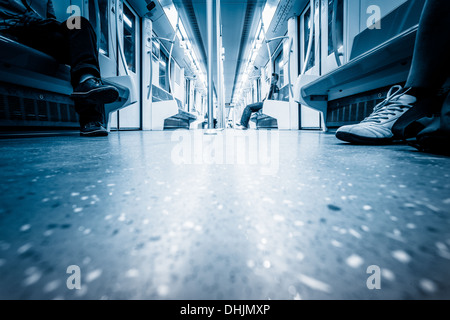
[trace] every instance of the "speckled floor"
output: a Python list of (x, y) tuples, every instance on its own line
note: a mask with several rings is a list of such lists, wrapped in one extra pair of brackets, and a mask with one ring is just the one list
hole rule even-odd
[[(371, 147), (343, 145), (331, 134), (308, 132), (249, 131), (245, 132), (224, 131), (215, 136), (206, 136), (200, 131), (169, 131), (165, 132), (112, 132), (109, 137), (88, 139), (75, 136), (59, 136), (0, 140), (0, 299), (279, 299), (450, 299), (450, 158), (420, 153), (405, 145)], [(81, 289), (69, 289), (68, 284), (80, 284)]]

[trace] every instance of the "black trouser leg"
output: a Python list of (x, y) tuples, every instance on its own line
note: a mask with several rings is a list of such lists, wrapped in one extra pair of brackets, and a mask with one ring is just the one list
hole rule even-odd
[(450, 25), (449, 21), (450, 17), (450, 1), (446, 0), (427, 0), (425, 4), (419, 25), (412, 64), (406, 87), (436, 93), (442, 86), (450, 75), (450, 60), (448, 57), (450, 49)]
[(89, 21), (84, 18), (81, 18), (81, 29), (69, 29), (66, 23), (61, 24), (64, 33), (65, 33), (68, 44), (68, 49), (69, 63), (71, 66), (71, 72), (72, 84), (74, 87), (79, 83), (80, 77), (84, 74), (89, 73), (99, 78), (101, 77), (100, 74), (99, 60), (97, 42), (97, 37), (94, 30)]
[(80, 127), (82, 127), (90, 122), (102, 122), (106, 127), (104, 112), (99, 111), (104, 109), (104, 105), (98, 105), (90, 103), (79, 101), (75, 101), (75, 109), (79, 116)]

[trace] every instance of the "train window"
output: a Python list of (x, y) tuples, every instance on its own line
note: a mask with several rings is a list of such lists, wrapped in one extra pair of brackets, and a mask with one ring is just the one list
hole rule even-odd
[[(336, 50), (343, 46), (343, 0), (328, 0), (328, 55), (330, 55)], [(334, 36), (337, 42), (335, 45), (333, 42), (333, 38)], [(336, 20), (333, 27), (333, 19), (335, 16)], [(336, 31), (336, 35), (334, 34)]]
[(134, 73), (136, 72), (136, 24), (135, 20), (136, 20), (135, 16), (128, 7), (127, 5), (124, 5), (123, 19), (124, 21), (124, 53), (127, 61), (128, 69)]
[[(304, 24), (303, 28), (304, 36), (304, 42), (303, 46), (304, 50), (304, 57), (306, 58), (308, 52), (308, 47), (310, 36), (310, 31), (313, 23), (313, 17), (311, 17), (311, 10), (312, 9), (308, 8), (304, 16)], [(310, 69), (315, 66), (315, 37), (313, 34), (312, 44), (310, 53), (309, 60), (307, 63), (306, 71)]]
[[(152, 53), (154, 61), (159, 61), (160, 55), (160, 44), (158, 40), (154, 40), (153, 42), (152, 40)], [(155, 37), (157, 36), (153, 33), (152, 36)]]
[(280, 88), (284, 86), (284, 68), (283, 51), (280, 51), (279, 55), (277, 57), (274, 62), (275, 64), (275, 74), (276, 72), (279, 76), (279, 80), (278, 85)]
[(258, 78), (257, 81), (257, 101), (262, 101), (261, 94), (261, 78)]
[(165, 53), (161, 50), (160, 53), (160, 59), (159, 78), (159, 84), (161, 88), (167, 91), (169, 91), (168, 74), (168, 58)]
[(100, 53), (101, 53), (106, 56), (109, 56), (109, 27), (108, 29), (109, 23), (109, 15), (108, 0), (98, 0), (99, 9), (100, 15), (100, 36), (99, 47)]
[(191, 84), (189, 79), (186, 79), (185, 82), (185, 105), (186, 111), (190, 112), (190, 102)]
[(180, 86), (181, 84), (181, 69), (173, 60), (172, 63), (173, 61), (173, 66), (175, 75), (174, 79), (176, 84)]

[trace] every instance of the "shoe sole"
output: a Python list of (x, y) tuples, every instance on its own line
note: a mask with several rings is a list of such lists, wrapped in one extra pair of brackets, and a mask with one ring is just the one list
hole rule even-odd
[(338, 132), (336, 133), (336, 137), (340, 140), (354, 144), (363, 145), (381, 145), (390, 144), (395, 140), (392, 138), (371, 138), (363, 137), (353, 134), (345, 132)]
[(108, 136), (108, 132), (103, 130), (95, 130), (97, 131), (85, 132), (87, 133), (80, 132), (80, 136), (85, 137), (101, 137)]
[(95, 103), (102, 103), (106, 104), (115, 102), (119, 98), (119, 94), (117, 90), (113, 89), (108, 89), (103, 88), (99, 89), (94, 89), (88, 92), (84, 93), (73, 93), (71, 96), (73, 99), (84, 100), (88, 102)]
[(414, 123), (422, 118), (431, 117), (433, 113), (441, 109), (437, 108), (437, 107), (442, 105), (445, 100), (445, 96), (440, 97), (428, 98), (419, 102), (417, 102), (415, 106), (403, 114), (395, 123), (392, 128), (392, 132), (395, 137), (401, 138), (405, 140), (415, 138), (418, 133), (424, 129), (418, 124)]

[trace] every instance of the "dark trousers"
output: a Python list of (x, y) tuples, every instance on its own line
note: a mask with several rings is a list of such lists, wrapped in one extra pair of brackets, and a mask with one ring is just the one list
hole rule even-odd
[[(51, 19), (47, 20), (33, 22), (25, 26), (15, 27), (8, 30), (7, 33), (13, 36), (20, 42), (28, 46), (45, 53), (56, 59), (59, 63), (71, 66), (71, 83), (74, 88), (79, 84), (80, 78), (84, 74), (88, 73), (100, 78), (100, 71), (98, 54), (97, 39), (95, 32), (89, 21), (81, 16), (81, 29), (69, 29), (66, 22), (61, 23)], [(75, 101), (75, 108), (80, 117), (80, 124), (83, 125), (88, 122), (93, 121), (103, 121), (103, 117), (102, 106), (98, 106), (80, 101)]]
[(416, 41), (412, 64), (406, 85), (408, 87), (426, 89), (434, 91), (438, 91), (446, 81), (450, 74), (450, 61), (449, 57), (450, 47), (450, 0), (427, 0), (425, 4), (419, 25)]
[(260, 111), (263, 107), (263, 102), (258, 102), (260, 103), (251, 104), (247, 106), (246, 106), (241, 117), (241, 125), (245, 127), (249, 127), (249, 123), (252, 113)]

